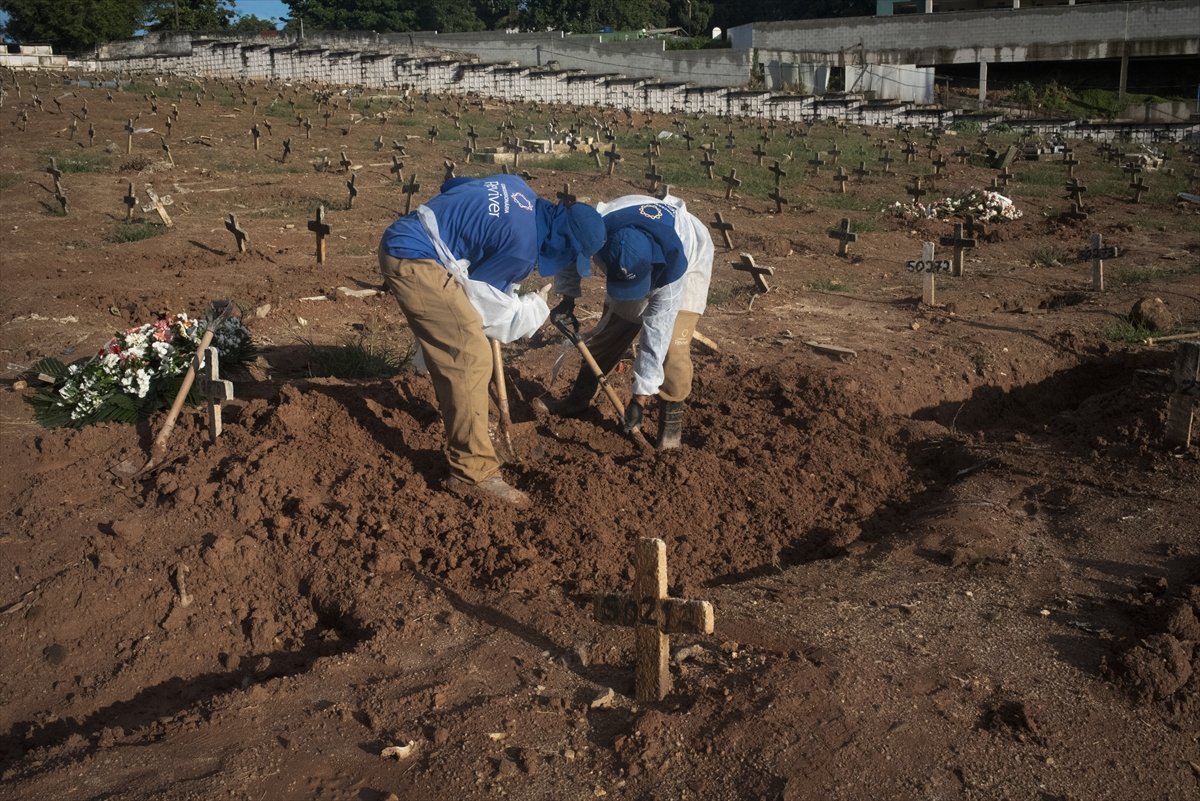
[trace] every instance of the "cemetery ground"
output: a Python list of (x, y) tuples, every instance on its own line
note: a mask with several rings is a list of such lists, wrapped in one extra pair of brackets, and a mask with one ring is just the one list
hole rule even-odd
[[(935, 177), (926, 131), (912, 131), (913, 162), (897, 130), (686, 118), (581, 110), (584, 136), (608, 120), (623, 157), (610, 177), (588, 151), (515, 165), (547, 199), (563, 188), (590, 202), (648, 189), (645, 173), (659, 173), (702, 219), (733, 222), (732, 250), (718, 244), (711, 299), (694, 351), (697, 375), (680, 453), (643, 458), (602, 401), (581, 421), (534, 421), (529, 402), (546, 390), (562, 395), (578, 363), (551, 329), (506, 350), (514, 420), (535, 423), (506, 474), (536, 500), (525, 513), (440, 492), (442, 434), (430, 381), (409, 371), (355, 378), (354, 371), (404, 359), (412, 341), (394, 300), (374, 294), (378, 235), (406, 206), (403, 184), (416, 175), (415, 204), (435, 192), (449, 158), (462, 176), (498, 171), (464, 156), (472, 124), (480, 151), (507, 136), (575, 123), (574, 110), (413, 97), (411, 111), (393, 99), (315, 106), (312, 88), (193, 81), (92, 88), (6, 75), (0, 150), (2, 431), (0, 634), (0, 798), (11, 799), (876, 799), (1192, 799), (1200, 787), (1200, 469), (1196, 450), (1170, 446), (1165, 436), (1178, 343), (1144, 344), (1146, 338), (1196, 330), (1200, 317), (1200, 207), (1174, 198), (1197, 187), (1188, 153), (1174, 145), (1136, 204), (1128, 175), (1091, 143), (1073, 143), (1083, 207), (1070, 217), (1063, 162), (1013, 160), (1006, 190), (1024, 216), (978, 231), (958, 277), (935, 273), (936, 304), (921, 303), (924, 278), (906, 269), (930, 241), (944, 260), (954, 220), (902, 219), (889, 210), (919, 175), (941, 195), (996, 179), (973, 133), (941, 133), (944, 175)], [(184, 409), (161, 470), (130, 480), (111, 468), (143, 457), (163, 414), (141, 425), (42, 430), (29, 411), (38, 359), (90, 357), (117, 330), (171, 312), (200, 314), (210, 299), (235, 300), (259, 347), (259, 361), (236, 373), (220, 439), (210, 442), (203, 408)], [(666, 540), (671, 594), (713, 602), (716, 634), (671, 636), (673, 687), (661, 703), (634, 700), (632, 630), (594, 621), (592, 595), (631, 590), (634, 541), (647, 535)], [(1161, 299), (1170, 318), (1153, 334), (1124, 317), (1139, 298)], [(1104, 262), (1105, 291), (1092, 290), (1092, 262), (1076, 258), (1097, 233), (1119, 253)], [(322, 205), (330, 232), (322, 265), (308, 224)], [(733, 265), (744, 252), (766, 268), (767, 293)], [(602, 294), (592, 280), (582, 305), (594, 322)], [(244, 254), (225, 225), (231, 212), (247, 238)], [(173, 224), (167, 228), (146, 194), (151, 185)], [(665, 130), (654, 168), (641, 154)], [(845, 217), (857, 241), (830, 238)], [(850, 179), (839, 192), (832, 147)], [(990, 137), (1001, 153), (1017, 133)], [(725, 197), (730, 168), (743, 183)]]

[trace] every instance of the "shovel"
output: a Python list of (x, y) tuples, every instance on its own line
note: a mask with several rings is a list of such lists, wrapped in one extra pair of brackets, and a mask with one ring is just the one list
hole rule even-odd
[(184, 376), (182, 382), (162, 428), (152, 443), (150, 456), (140, 468), (129, 460), (123, 461), (111, 469), (113, 473), (121, 477), (136, 478), (146, 474), (159, 465), (165, 456), (167, 441), (174, 428), (187, 396), (194, 382), (198, 367), (213, 339), (215, 329), (227, 319), (233, 308), (233, 303), (227, 302), (214, 302), (214, 308), (223, 303), (220, 313), (207, 327)]
[(493, 360), (493, 380), (495, 385), (499, 412), (499, 432), (498, 455), (503, 462), (511, 464), (521, 464), (521, 459), (512, 443), (512, 433), (515, 429), (520, 439), (524, 435), (533, 431), (534, 423), (512, 424), (500, 341), (490, 340)]
[[(615, 390), (608, 382), (606, 377), (592, 355), (581, 337), (568, 325), (563, 321), (551, 317), (551, 321), (556, 328), (573, 343), (580, 353), (584, 361), (589, 367), (597, 378), (600, 386), (616, 410), (619, 420), (623, 423), (625, 415), (624, 406)], [(646, 437), (639, 426), (629, 431), (632, 438), (644, 453), (652, 454), (656, 451)]]

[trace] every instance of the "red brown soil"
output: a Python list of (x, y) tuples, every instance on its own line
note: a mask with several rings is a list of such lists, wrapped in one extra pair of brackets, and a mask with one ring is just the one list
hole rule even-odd
[[(74, 209), (67, 219), (49, 214), (45, 154), (70, 152), (62, 114), (32, 112), (29, 132), (9, 127), (0, 144), (0, 172), (19, 177), (3, 194), (3, 445), (0, 632), (0, 798), (517, 799), (1192, 799), (1200, 786), (1200, 544), (1198, 451), (1172, 452), (1161, 442), (1167, 396), (1134, 373), (1170, 369), (1173, 349), (1110, 343), (1102, 331), (1142, 295), (1161, 297), (1185, 324), (1200, 320), (1200, 228), (1196, 208), (1095, 197), (1087, 227), (1055, 228), (1041, 216), (1062, 202), (1013, 192), (1026, 216), (968, 257), (967, 277), (942, 288), (943, 308), (923, 308), (901, 263), (947, 226), (869, 215), (877, 224), (842, 261), (824, 233), (844, 212), (822, 207), (826, 179), (796, 178), (797, 209), (777, 216), (753, 198), (731, 209), (716, 189), (681, 190), (701, 217), (722, 209), (739, 224), (739, 245), (777, 267), (771, 293), (753, 299), (719, 250), (713, 304), (700, 327), (722, 350), (696, 349), (697, 378), (681, 453), (642, 459), (602, 406), (580, 421), (534, 421), (527, 402), (545, 389), (562, 346), (546, 335), (510, 349), (515, 415), (535, 430), (516, 440), (527, 459), (505, 473), (536, 500), (528, 513), (442, 493), (442, 434), (429, 380), (408, 371), (386, 381), (307, 378), (309, 349), (363, 333), (405, 349), (411, 337), (390, 299), (298, 300), (376, 281), (374, 242), (404, 203), (383, 167), (364, 167), (356, 209), (334, 213), (330, 265), (317, 269), (304, 221), (312, 198), (341, 196), (342, 176), (254, 169), (244, 118), (224, 107), (205, 115), (185, 104), (173, 148), (177, 167), (155, 163), (64, 176)], [(120, 480), (108, 468), (143, 455), (155, 424), (46, 431), (33, 423), (21, 378), (37, 358), (87, 356), (118, 327), (167, 311), (198, 311), (215, 296), (241, 302), (264, 361), (234, 379), (239, 400), (227, 409), (225, 435), (209, 444), (201, 412), (186, 411), (171, 442), (171, 463), (144, 481)], [(716, 637), (673, 637), (675, 689), (661, 705), (632, 700), (631, 633), (592, 621), (589, 594), (629, 586), (633, 540), (650, 534), (667, 540), (672, 591), (715, 603)], [(1038, 244), (1073, 251), (1095, 229), (1121, 244), (1126, 264), (1159, 269), (1153, 281), (1088, 293), (1086, 264), (1033, 268), (1029, 254)], [(139, 243), (109, 243), (127, 179), (173, 195), (174, 231)], [(302, 159), (345, 148), (370, 163), (375, 129), (315, 129), (311, 143), (282, 121)], [(83, 90), (102, 141), (147, 102), (135, 94)], [(547, 197), (566, 179), (596, 200), (638, 189), (633, 180), (546, 172), (530, 182)], [(235, 210), (251, 233), (252, 253), (237, 257), (220, 220)], [(899, 196), (899, 179), (859, 190), (876, 209)], [(836, 362), (803, 344), (816, 339), (856, 349), (855, 359)], [(411, 141), (415, 162), (437, 164), (453, 146)], [(416, 752), (402, 762), (380, 758), (383, 747), (414, 741)], [(984, 184), (991, 171), (961, 168), (951, 184)], [(224, 150), (181, 141), (201, 133), (227, 141)], [(181, 605), (174, 577), (182, 564), (192, 604)], [(438, 106), (418, 103), (418, 118), (439, 121)], [(847, 285), (844, 293), (813, 289), (827, 278)], [(609, 686), (618, 692), (610, 705), (589, 705)]]

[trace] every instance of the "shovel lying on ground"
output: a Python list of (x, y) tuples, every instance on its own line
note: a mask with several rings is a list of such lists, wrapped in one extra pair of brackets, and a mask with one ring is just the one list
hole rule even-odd
[(121, 477), (134, 478), (140, 477), (160, 465), (165, 455), (167, 440), (172, 432), (205, 354), (212, 341), (216, 329), (230, 316), (234, 305), (227, 301), (213, 301), (212, 309), (220, 308), (220, 312), (207, 326), (193, 358), (190, 362), (179, 389), (162, 428), (154, 440), (149, 458), (140, 467), (129, 459), (125, 460), (111, 468), (111, 472)]
[[(550, 317), (554, 326), (575, 345), (585, 362), (597, 378), (600, 386), (616, 410), (618, 418), (622, 425), (625, 417), (625, 408), (615, 390), (608, 382), (606, 377), (592, 355), (581, 337), (568, 325), (564, 322)], [(654, 447), (647, 439), (639, 426), (629, 431), (632, 438), (644, 453), (654, 453)]]
[(501, 343), (497, 340), (490, 340), (493, 360), (493, 381), (495, 386), (499, 413), (499, 431), (500, 435), (497, 449), (498, 455), (502, 462), (510, 464), (518, 464), (522, 461), (512, 442), (512, 432), (516, 431), (519, 440), (534, 432), (535, 423), (514, 424), (511, 419), (501, 348)]

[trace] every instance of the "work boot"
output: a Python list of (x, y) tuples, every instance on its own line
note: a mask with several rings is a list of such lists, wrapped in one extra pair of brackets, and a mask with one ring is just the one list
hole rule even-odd
[(446, 480), (444, 485), (447, 490), (461, 497), (469, 496), (502, 501), (518, 509), (528, 509), (532, 504), (530, 497), (525, 493), (511, 486), (500, 475), (495, 475), (477, 483), (473, 483), (453, 475)]
[(684, 401), (661, 401), (659, 411), (659, 430), (657, 448), (660, 451), (679, 448), (681, 446), (682, 426), (684, 410)]
[(592, 371), (585, 366), (581, 369), (569, 394), (563, 400), (545, 400), (545, 406), (553, 414), (560, 417), (575, 418), (584, 414), (591, 405), (599, 385), (599, 380)]

